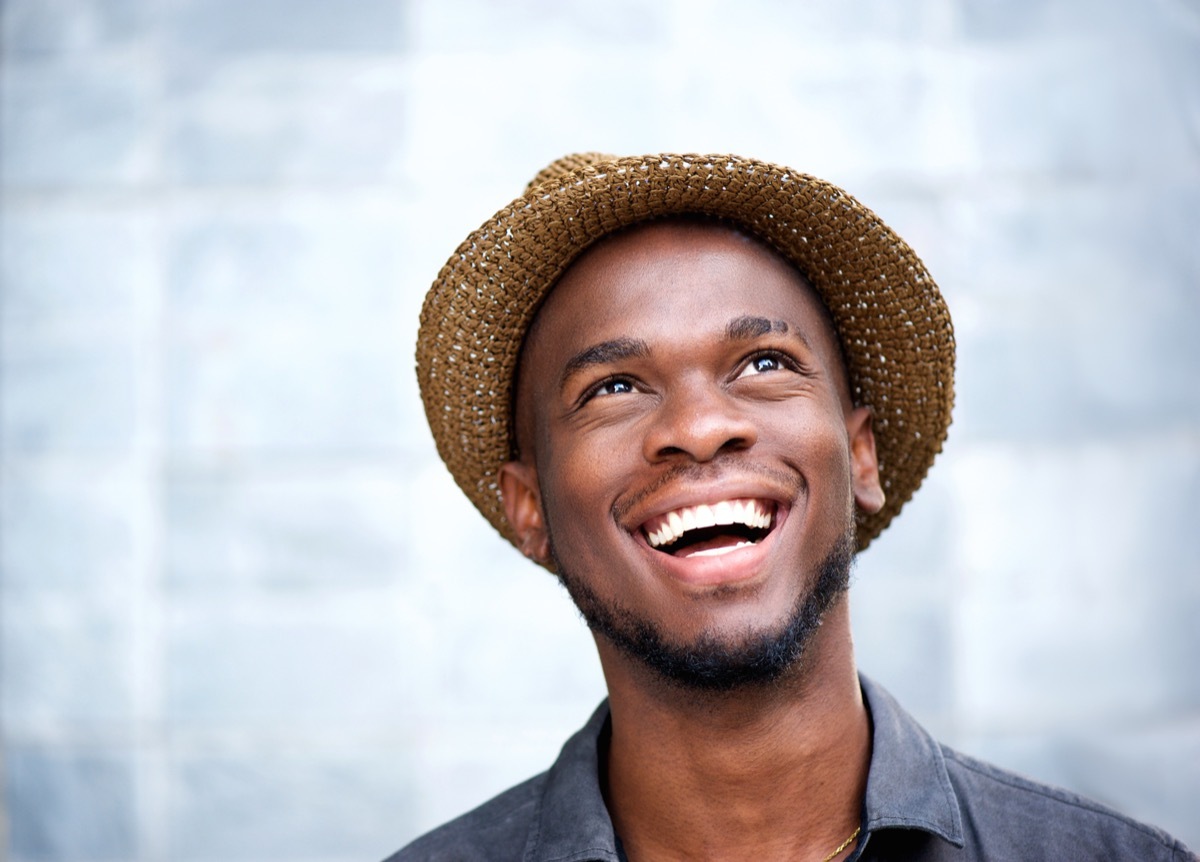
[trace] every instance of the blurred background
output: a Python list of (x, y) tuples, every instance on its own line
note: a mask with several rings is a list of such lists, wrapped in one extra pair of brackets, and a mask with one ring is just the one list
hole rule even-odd
[(1101, 799), (1200, 846), (1200, 104), (1199, 0), (740, 0), (607, 0), (0, 0), (0, 275), (0, 727), (6, 857), (14, 861), (378, 860), (425, 830), (543, 768), (604, 694), (592, 642), (562, 590), (499, 539), (458, 493), (433, 450), (413, 378), (413, 345), (422, 294), (463, 236), (516, 195), (543, 164), (567, 152), (734, 152), (786, 164), (841, 183), (911, 241), (941, 285), (954, 315), (960, 344), (957, 413), (946, 452), (902, 518), (859, 559), (853, 596), (859, 662), (939, 737), (967, 751)]

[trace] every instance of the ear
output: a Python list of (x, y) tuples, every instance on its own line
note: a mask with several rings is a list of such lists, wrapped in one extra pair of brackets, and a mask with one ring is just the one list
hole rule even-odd
[(549, 541), (540, 494), (536, 468), (531, 464), (521, 461), (509, 461), (502, 465), (497, 474), (507, 520), (517, 535), (519, 551), (527, 557), (544, 566), (552, 568)]
[(873, 428), (873, 417), (869, 407), (853, 408), (846, 418), (851, 462), (852, 485), (855, 501), (860, 511), (870, 514), (878, 512), (885, 504), (885, 496), (881, 486)]

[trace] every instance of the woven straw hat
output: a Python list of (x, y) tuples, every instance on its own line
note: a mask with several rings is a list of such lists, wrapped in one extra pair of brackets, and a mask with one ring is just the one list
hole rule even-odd
[(539, 172), (523, 194), (468, 236), (442, 269), (423, 303), (417, 347), (417, 369), (422, 399), (438, 450), (461, 489), (495, 528), (513, 544), (516, 540), (503, 512), (497, 480), (498, 467), (516, 456), (511, 401), (522, 340), (543, 298), (574, 259), (600, 238), (633, 223), (675, 214), (702, 214), (730, 221), (774, 247), (806, 276), (830, 310), (847, 362), (853, 401), (872, 408), (885, 505), (877, 514), (859, 516), (858, 543), (860, 551), (883, 530), (919, 486), (946, 438), (952, 406), (955, 345), (950, 317), (940, 291), (913, 250), (866, 207), (835, 185), (781, 166), (729, 155), (653, 155), (623, 158), (591, 153), (566, 156)]

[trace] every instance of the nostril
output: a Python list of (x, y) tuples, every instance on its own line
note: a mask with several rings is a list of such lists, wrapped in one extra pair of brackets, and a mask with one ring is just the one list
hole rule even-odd
[(736, 437), (726, 441), (721, 448), (722, 451), (738, 451), (747, 448), (751, 445), (751, 441), (745, 437)]
[(684, 450), (678, 447), (672, 446), (667, 446), (660, 450), (660, 455), (664, 457), (668, 457), (685, 454)]

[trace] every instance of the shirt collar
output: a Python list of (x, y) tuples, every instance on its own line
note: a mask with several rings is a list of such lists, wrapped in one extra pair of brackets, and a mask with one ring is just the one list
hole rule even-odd
[(873, 723), (873, 747), (865, 800), (865, 832), (886, 828), (920, 829), (935, 834), (960, 847), (965, 843), (959, 804), (951, 785), (941, 747), (882, 687), (860, 673), (860, 683)]
[(600, 790), (599, 750), (602, 736), (608, 733), (609, 708), (606, 698), (595, 711), (585, 726), (565, 743), (557, 760), (547, 774), (539, 810), (532, 825), (523, 856), (525, 862), (580, 862), (587, 860), (619, 861), (613, 825)]
[[(891, 828), (918, 829), (933, 833), (960, 847), (965, 843), (958, 801), (952, 788), (940, 746), (882, 687), (860, 674), (860, 683), (873, 723), (873, 747), (865, 800), (865, 832)], [(603, 701), (584, 727), (568, 740), (547, 775), (538, 810), (525, 847), (524, 862), (581, 862), (585, 860), (620, 861), (616, 838), (600, 789), (599, 749), (602, 736), (608, 732), (608, 700)]]

